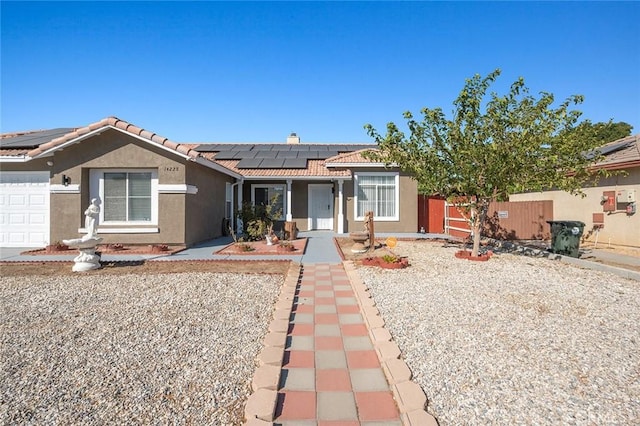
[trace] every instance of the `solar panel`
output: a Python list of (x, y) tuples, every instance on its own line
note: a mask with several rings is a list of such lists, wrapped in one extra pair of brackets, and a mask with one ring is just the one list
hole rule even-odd
[(277, 155), (276, 158), (286, 158), (284, 159), (298, 158), (298, 154), (300, 154), (296, 151), (277, 151)]
[(298, 158), (309, 159), (317, 159), (319, 154), (318, 151), (301, 151), (299, 152), (298, 153)]
[(221, 151), (216, 154), (215, 157), (216, 160), (230, 160), (238, 157), (235, 157), (240, 153), (237, 151)]
[(254, 145), (252, 144), (235, 144), (232, 146), (234, 147), (228, 150), (239, 151), (249, 151), (253, 149)]
[(293, 151), (308, 151), (310, 150), (310, 146), (308, 145), (290, 145), (290, 150)]
[(284, 160), (283, 168), (294, 169), (305, 169), (307, 166), (307, 159), (299, 158), (288, 158)]
[(259, 168), (260, 165), (263, 160), (264, 159), (250, 158), (246, 158), (248, 159), (244, 159), (240, 160), (236, 166), (238, 169), (242, 169)]
[(276, 157), (278, 153), (277, 151), (266, 151), (260, 150), (256, 152), (255, 158), (261, 158), (265, 159), (276, 158)]
[(216, 152), (220, 151), (219, 144), (202, 144), (195, 148), (196, 151), (201, 152)]
[(630, 145), (632, 141), (626, 140), (627, 141), (623, 141), (609, 145), (599, 149), (600, 153), (604, 155), (614, 152), (621, 149), (625, 148)]
[(281, 144), (279, 145), (274, 145), (272, 146), (272, 150), (279, 151), (290, 151), (292, 146), (293, 145), (287, 144)]
[(48, 130), (31, 132), (26, 134), (0, 139), (0, 147), (5, 148), (22, 148), (35, 147), (41, 144), (45, 143), (62, 136), (75, 130), (74, 128), (59, 128)]
[(282, 168), (283, 165), (285, 160), (284, 159), (270, 158), (266, 158), (268, 159), (263, 159), (258, 168), (263, 169), (278, 169)]

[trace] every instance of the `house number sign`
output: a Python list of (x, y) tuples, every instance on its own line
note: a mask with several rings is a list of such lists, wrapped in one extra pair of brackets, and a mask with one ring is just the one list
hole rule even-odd
[(166, 166), (164, 169), (165, 171), (170, 172), (174, 172), (179, 170), (179, 167), (175, 166)]

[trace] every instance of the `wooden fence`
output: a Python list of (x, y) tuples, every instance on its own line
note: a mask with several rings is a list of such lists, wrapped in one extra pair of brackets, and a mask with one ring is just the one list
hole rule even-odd
[[(546, 221), (553, 220), (553, 201), (503, 202), (492, 202), (489, 207), (487, 224), (483, 232), (484, 236), (505, 240), (515, 240), (546, 239), (550, 238), (550, 228)], [(468, 223), (457, 209), (440, 197), (428, 197), (420, 195), (418, 202), (418, 228), (430, 233), (442, 233), (461, 238), (467, 238), (471, 233)]]

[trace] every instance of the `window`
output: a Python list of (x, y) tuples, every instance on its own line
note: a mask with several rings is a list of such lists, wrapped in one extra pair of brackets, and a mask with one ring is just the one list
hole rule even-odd
[(227, 182), (226, 181), (225, 190), (225, 217), (226, 219), (230, 219), (233, 215), (232, 203), (233, 197), (233, 188), (231, 183)]
[(274, 217), (278, 220), (281, 220), (286, 215), (284, 199), (285, 197), (285, 189), (284, 185), (262, 185), (254, 184), (252, 187), (252, 205), (257, 206), (262, 205), (266, 206), (275, 200), (274, 212), (280, 211), (282, 215)]
[(359, 173), (354, 175), (356, 214), (356, 220), (363, 220), (365, 213), (369, 211), (373, 211), (375, 220), (399, 220), (399, 173)]
[(98, 196), (102, 201), (100, 222), (107, 224), (157, 224), (157, 173), (153, 170), (95, 170), (91, 170), (91, 188), (92, 198)]

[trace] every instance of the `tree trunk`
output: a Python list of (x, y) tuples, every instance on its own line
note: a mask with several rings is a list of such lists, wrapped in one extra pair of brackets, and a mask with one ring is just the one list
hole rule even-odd
[(472, 224), (473, 240), (473, 246), (471, 255), (477, 257), (479, 254), (480, 243), (481, 237), (481, 231), (482, 227), (481, 218), (479, 215), (478, 209), (475, 207), (471, 208), (472, 221), (471, 226)]

